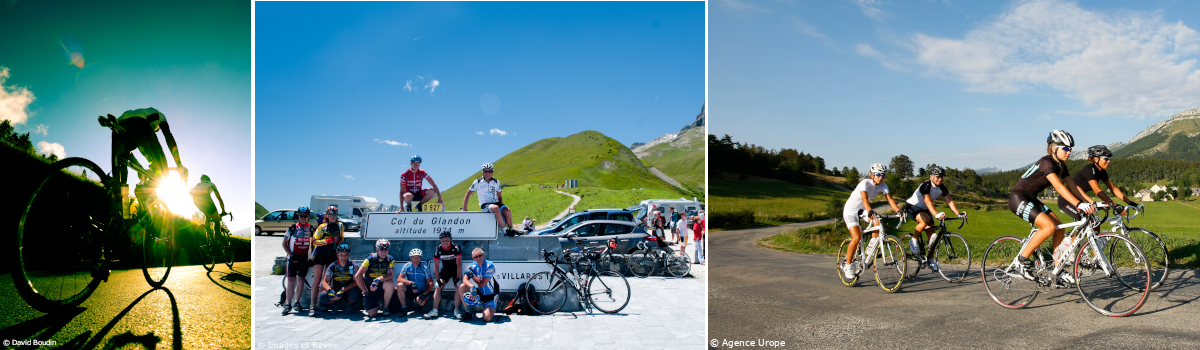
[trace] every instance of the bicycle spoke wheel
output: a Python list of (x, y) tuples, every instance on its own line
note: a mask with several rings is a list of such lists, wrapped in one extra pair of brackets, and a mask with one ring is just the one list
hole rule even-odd
[[(910, 268), (906, 273), (905, 278), (910, 279), (915, 278), (919, 272), (922, 266), (921, 262), (922, 262), (921, 256), (917, 253), (912, 252), (911, 248), (904, 250), (909, 260), (914, 262)], [(906, 234), (900, 238), (900, 242), (907, 244), (913, 239), (913, 234)]]
[[(1035, 300), (1039, 292), (1037, 283), (1024, 278), (1013, 261), (1021, 252), (1022, 244), (1021, 239), (1014, 236), (1003, 236), (993, 241), (985, 251), (981, 263), (981, 273), (986, 291), (995, 302), (1006, 308), (1017, 309), (1026, 307)], [(1036, 265), (1038, 260), (1034, 259)]]
[(628, 283), (624, 277), (612, 271), (601, 271), (589, 280), (587, 289), (588, 301), (595, 308), (605, 313), (617, 313), (627, 306), (630, 296), (630, 288)]
[(220, 254), (219, 245), (217, 242), (216, 234), (211, 231), (211, 222), (206, 222), (201, 229), (204, 233), (205, 236), (204, 243), (199, 247), (200, 257), (203, 267), (208, 271), (213, 271), (217, 262), (217, 254)]
[(635, 276), (644, 278), (653, 274), (656, 266), (654, 257), (644, 250), (638, 250), (631, 254), (629, 260), (629, 267), (631, 271)]
[(542, 314), (553, 314), (562, 308), (567, 298), (568, 281), (565, 280), (560, 276), (549, 271), (543, 271), (532, 276), (528, 282), (531, 294), (528, 300), (536, 300), (530, 305), (534, 310)]
[[(1139, 228), (1133, 228), (1128, 231), (1127, 237), (1135, 242), (1142, 251), (1147, 261), (1151, 274), (1151, 282), (1150, 291), (1156, 290), (1163, 283), (1169, 272), (1169, 265), (1170, 257), (1165, 245), (1155, 233)], [(1113, 259), (1112, 255), (1117, 247), (1116, 245), (1109, 245), (1109, 260)]]
[(857, 274), (851, 279), (846, 279), (842, 271), (842, 268), (845, 263), (845, 256), (848, 246), (852, 239), (849, 237), (843, 240), (836, 253), (836, 259), (837, 274), (839, 278), (845, 286), (853, 286), (856, 282), (858, 278)]
[[(95, 290), (100, 282), (107, 279), (109, 274), (104, 246), (112, 231), (119, 231), (119, 217), (115, 203), (104, 187), (110, 179), (96, 164), (83, 158), (68, 158), (52, 164), (48, 173), (33, 189), (21, 214), (15, 238), (16, 263), (11, 276), (18, 294), (34, 309), (48, 313), (79, 305)], [(71, 209), (62, 209), (63, 203), (71, 203)]]
[(903, 283), (905, 274), (907, 270), (908, 260), (903, 248), (896, 237), (888, 235), (883, 238), (882, 245), (877, 249), (874, 259), (875, 276), (878, 284), (884, 291), (891, 292), (897, 291)]
[(667, 273), (675, 277), (685, 277), (690, 272), (691, 266), (691, 260), (686, 256), (669, 255), (665, 261)]
[(234, 240), (229, 234), (228, 228), (222, 223), (220, 229), (218, 236), (219, 245), (217, 246), (221, 247), (221, 254), (224, 258), (227, 267), (232, 270), (235, 259), (235, 250), (233, 244)]
[(1086, 251), (1093, 250), (1091, 246), (1085, 246), (1077, 253), (1075, 268), (1072, 273), (1077, 282), (1077, 287), (1086, 302), (1096, 311), (1108, 316), (1119, 317), (1130, 315), (1138, 310), (1143, 304), (1150, 290), (1151, 276), (1148, 262), (1135, 242), (1121, 235), (1107, 233), (1096, 236), (1107, 240), (1109, 254), (1102, 257)]
[(175, 239), (173, 220), (166, 214), (159, 215), (153, 211), (157, 210), (160, 213), (166, 213), (166, 207), (153, 208), (147, 215), (153, 223), (143, 224), (141, 232), (143, 236), (142, 245), (142, 265), (145, 278), (152, 287), (161, 287), (165, 282), (174, 263)]
[(971, 258), (969, 246), (964, 238), (960, 235), (956, 233), (950, 233), (939, 239), (935, 259), (939, 266), (939, 274), (947, 281), (954, 283), (964, 280), (969, 271)]

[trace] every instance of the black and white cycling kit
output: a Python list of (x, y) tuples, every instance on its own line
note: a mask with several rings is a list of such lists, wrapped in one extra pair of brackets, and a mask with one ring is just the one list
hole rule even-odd
[(1051, 185), (1048, 175), (1056, 174), (1062, 182), (1070, 175), (1065, 163), (1056, 162), (1050, 154), (1041, 158), (1029, 167), (1019, 180), (1009, 196), (1009, 210), (1029, 223), (1033, 224), (1040, 213), (1044, 212), (1049, 213), (1051, 209), (1037, 199), (1037, 194)]
[(490, 204), (498, 204), (502, 209), (504, 206), (500, 200), (499, 195), (502, 186), (499, 180), (493, 177), (490, 181), (483, 177), (477, 179), (470, 185), (469, 190), (474, 192), (478, 195), (478, 199), (482, 210), (487, 210), (487, 206)]
[(949, 192), (945, 185), (933, 185), (931, 180), (926, 180), (916, 189), (911, 197), (906, 201), (906, 205), (903, 209), (909, 218), (915, 219), (919, 213), (925, 212), (930, 216), (930, 220), (934, 218), (933, 212), (927, 206), (924, 199), (924, 195), (929, 195), (932, 200), (936, 200), (941, 197), (945, 196), (949, 196)]
[(888, 194), (889, 190), (885, 182), (875, 185), (874, 181), (870, 179), (865, 179), (860, 182), (852, 192), (844, 207), (843, 214), (843, 219), (848, 227), (859, 227), (859, 217), (866, 219), (866, 214), (867, 210), (859, 192), (866, 192), (868, 200), (874, 199), (880, 194)]
[[(1089, 196), (1093, 191), (1089, 181), (1096, 180), (1098, 185), (1102, 185), (1111, 180), (1106, 170), (1100, 169), (1093, 163), (1084, 166), (1072, 177), (1075, 184), (1080, 187), (1083, 195)], [(1067, 214), (1077, 221), (1081, 219), (1082, 215), (1076, 206), (1070, 204), (1064, 197), (1060, 196), (1058, 202), (1061, 211)], [(1087, 201), (1082, 198), (1077, 198), (1082, 201)]]

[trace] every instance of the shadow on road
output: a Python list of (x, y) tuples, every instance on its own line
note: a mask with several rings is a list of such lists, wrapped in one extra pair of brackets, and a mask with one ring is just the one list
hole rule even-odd
[[(160, 290), (166, 293), (170, 301), (172, 312), (173, 340), (172, 349), (182, 349), (182, 336), (178, 306), (175, 298), (171, 291), (165, 288), (151, 289), (141, 295), (114, 317), (108, 324), (93, 335), (92, 331), (87, 331), (62, 344), (58, 344), (61, 349), (97, 349), (108, 334), (130, 311), (149, 295)], [(87, 309), (80, 307), (59, 313), (46, 315), (0, 330), (0, 334), (5, 334), (5, 338), (16, 339), (49, 339)], [(139, 335), (127, 331), (110, 338), (104, 349), (122, 348), (131, 344), (138, 344), (147, 349), (155, 349), (162, 338), (152, 332), (143, 335)], [(35, 348), (30, 346), (22, 348)]]
[[(1196, 293), (1197, 287), (1200, 283), (1200, 278), (1197, 278), (1197, 274), (1195, 270), (1185, 269), (1181, 271), (1171, 271), (1170, 274), (1177, 274), (1177, 277), (1173, 278), (1169, 275), (1157, 289), (1151, 292), (1145, 305), (1140, 309), (1138, 314), (1151, 314), (1166, 310), (1172, 309), (1196, 300), (1200, 298), (1200, 293)], [(1168, 304), (1163, 305), (1164, 301)]]
[[(250, 277), (247, 271), (232, 270), (232, 273), (228, 272), (210, 271), (206, 275), (214, 284), (234, 294), (244, 298), (249, 299)], [(221, 275), (214, 280), (213, 276), (215, 274)]]

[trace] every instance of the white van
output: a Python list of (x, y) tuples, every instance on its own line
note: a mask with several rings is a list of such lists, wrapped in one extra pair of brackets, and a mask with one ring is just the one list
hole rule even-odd
[(694, 198), (690, 200), (685, 198), (677, 199), (650, 199), (642, 201), (636, 206), (626, 209), (637, 212), (635, 216), (635, 222), (644, 225), (644, 221), (648, 215), (653, 215), (652, 212), (662, 212), (664, 216), (669, 216), (669, 208), (675, 208), (676, 212), (688, 217), (687, 223), (691, 224), (690, 216), (696, 216), (699, 210), (704, 209), (705, 205), (701, 202)]
[(380, 207), (380, 203), (376, 199), (372, 197), (348, 195), (312, 195), (310, 202), (310, 209), (315, 213), (323, 213), (328, 206), (333, 205), (338, 205), (339, 214), (347, 216), (357, 224), (353, 225), (360, 228), (363, 223), (364, 225), (367, 214), (375, 209)]

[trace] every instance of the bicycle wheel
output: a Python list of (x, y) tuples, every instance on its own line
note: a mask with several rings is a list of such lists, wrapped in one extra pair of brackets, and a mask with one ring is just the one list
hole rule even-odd
[(1093, 309), (1107, 316), (1120, 317), (1129, 315), (1137, 311), (1144, 303), (1149, 292), (1152, 281), (1148, 262), (1136, 242), (1118, 234), (1104, 233), (1096, 236), (1107, 240), (1109, 254), (1103, 257), (1088, 251), (1093, 249), (1091, 245), (1084, 246), (1077, 252), (1075, 269), (1071, 271), (1077, 282), (1077, 287), (1083, 298)]
[[(905, 276), (906, 279), (911, 279), (916, 277), (920, 270), (922, 266), (922, 261), (921, 257), (918, 253), (912, 252), (911, 248), (904, 250), (909, 260), (914, 262), (913, 266), (910, 269)], [(900, 238), (900, 242), (908, 244), (913, 238), (913, 234), (906, 234)]]
[(667, 257), (665, 269), (672, 276), (681, 278), (687, 276), (691, 268), (691, 260), (686, 256), (671, 255)]
[(884, 291), (891, 292), (897, 291), (903, 283), (905, 274), (907, 270), (908, 260), (903, 248), (896, 237), (888, 235), (883, 237), (882, 243), (874, 257), (874, 264), (875, 276), (878, 284)]
[(612, 314), (620, 311), (627, 306), (630, 296), (630, 289), (628, 281), (622, 276), (612, 271), (602, 271), (590, 278), (587, 287), (588, 301), (594, 307), (602, 312)]
[(858, 274), (851, 279), (846, 279), (842, 271), (842, 268), (845, 263), (845, 253), (849, 244), (853, 238), (847, 237), (841, 243), (836, 253), (836, 259), (837, 274), (842, 282), (845, 286), (853, 286), (856, 282), (858, 278)]
[(222, 223), (219, 231), (218, 237), (219, 245), (222, 249), (220, 254), (224, 257), (225, 263), (230, 270), (232, 270), (235, 259), (235, 250), (233, 246), (234, 241), (229, 234), (228, 228)]
[(630, 254), (629, 261), (628, 261), (630, 270), (635, 276), (644, 278), (653, 274), (657, 264), (654, 257), (647, 250), (638, 250)]
[[(1169, 272), (1169, 265), (1170, 257), (1165, 245), (1158, 236), (1158, 235), (1150, 231), (1139, 228), (1131, 228), (1128, 232), (1127, 237), (1136, 243), (1141, 250), (1147, 260), (1151, 274), (1151, 282), (1150, 291), (1156, 290), (1163, 283)], [(1113, 261), (1113, 254), (1118, 245), (1109, 244), (1109, 259)]]
[(935, 260), (939, 266), (939, 274), (946, 280), (952, 283), (956, 283), (964, 280), (969, 271), (971, 260), (970, 249), (966, 240), (960, 235), (956, 233), (950, 233), (939, 239), (936, 249)]
[(142, 229), (144, 237), (142, 243), (142, 269), (146, 280), (153, 288), (161, 287), (165, 282), (174, 263), (175, 242), (174, 225), (173, 220), (169, 219), (170, 215), (157, 213), (166, 213), (167, 209), (161, 205), (161, 201), (156, 201), (156, 205), (145, 214), (152, 221), (159, 221), (154, 218), (163, 218), (160, 222), (143, 224)]
[(217, 255), (220, 254), (219, 244), (217, 242), (217, 235), (212, 229), (212, 222), (207, 222), (200, 228), (204, 235), (204, 243), (199, 246), (200, 259), (204, 268), (208, 271), (213, 271), (217, 263)]
[[(32, 307), (41, 312), (50, 313), (79, 305), (93, 293), (101, 281), (106, 280), (109, 274), (105, 249), (105, 240), (114, 231), (119, 231), (120, 221), (116, 203), (104, 188), (110, 179), (99, 166), (84, 158), (68, 158), (51, 164), (49, 173), (36, 184), (22, 211), (15, 237), (15, 263), (11, 275), (18, 294)], [(62, 210), (63, 203), (71, 203), (71, 210)], [(91, 183), (98, 179), (99, 184)]]
[[(985, 251), (981, 263), (981, 273), (985, 288), (990, 297), (997, 303), (1005, 308), (1016, 309), (1024, 308), (1035, 300), (1039, 292), (1037, 283), (1024, 278), (1019, 269), (1019, 265), (1015, 261), (1016, 257), (1020, 254), (1022, 246), (1022, 240), (1014, 236), (1003, 236), (991, 242)], [(1034, 258), (1035, 266), (1040, 266), (1039, 260)]]
[(530, 305), (534, 310), (542, 314), (553, 314), (562, 308), (567, 298), (567, 294), (568, 282), (561, 276), (550, 271), (543, 271), (532, 276), (528, 281), (530, 295), (528, 300), (536, 300), (537, 302)]

